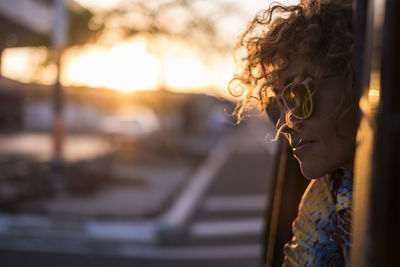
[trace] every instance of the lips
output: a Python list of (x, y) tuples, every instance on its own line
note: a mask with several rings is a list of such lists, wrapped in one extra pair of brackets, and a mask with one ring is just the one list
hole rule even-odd
[(312, 141), (306, 141), (301, 139), (298, 141), (292, 142), (292, 145), (291, 145), (293, 152), (297, 153), (304, 150), (309, 147), (314, 143), (316, 142)]

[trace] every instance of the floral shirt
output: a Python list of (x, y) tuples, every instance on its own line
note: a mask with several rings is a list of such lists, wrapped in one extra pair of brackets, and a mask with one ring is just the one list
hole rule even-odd
[(301, 201), (297, 218), (293, 221), (293, 238), (284, 247), (285, 258), (282, 266), (347, 266), (349, 262), (349, 252), (351, 245), (351, 224), (352, 202), (352, 188), (353, 178), (351, 173), (343, 169), (338, 169), (332, 174), (311, 181), (304, 194)]

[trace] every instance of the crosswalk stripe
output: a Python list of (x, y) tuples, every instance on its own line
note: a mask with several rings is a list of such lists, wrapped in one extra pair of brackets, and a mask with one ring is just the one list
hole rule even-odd
[(231, 236), (236, 237), (236, 236), (251, 235), (258, 235), (262, 233), (263, 222), (262, 218), (254, 218), (250, 219), (244, 219), (217, 221), (201, 221), (193, 224), (189, 229), (189, 233), (191, 237), (198, 238), (221, 237)]
[(205, 198), (203, 202), (202, 207), (203, 211), (208, 212), (235, 212), (258, 211), (263, 211), (265, 208), (267, 199), (266, 195), (242, 195), (240, 196), (210, 196)]

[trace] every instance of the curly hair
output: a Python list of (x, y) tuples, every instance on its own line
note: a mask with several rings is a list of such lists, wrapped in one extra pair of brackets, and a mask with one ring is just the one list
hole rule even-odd
[(261, 10), (251, 22), (244, 33), (240, 38), (234, 50), (234, 58), (238, 69), (227, 87), (232, 96), (244, 96), (237, 106), (234, 113), (239, 124), (250, 103), (257, 102), (262, 111), (268, 103), (268, 97), (273, 89), (278, 86), (280, 71), (285, 70), (289, 63), (289, 57), (295, 53), (301, 63), (299, 67), (300, 74), (305, 74), (306, 69), (311, 66), (318, 66), (315, 78), (321, 77), (326, 72), (343, 77), (348, 85), (347, 95), (343, 97), (342, 104), (353, 102), (354, 96), (354, 37), (352, 0), (321, 1), (317, 0), (303, 0), (301, 4), (288, 6), (278, 3), (272, 3), (267, 10)]

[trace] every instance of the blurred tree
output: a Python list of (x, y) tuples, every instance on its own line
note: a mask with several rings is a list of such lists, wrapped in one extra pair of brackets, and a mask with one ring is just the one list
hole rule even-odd
[(233, 1), (191, 0), (118, 0), (111, 8), (97, 9), (89, 23), (89, 28), (98, 32), (98, 42), (112, 46), (117, 42), (137, 36), (144, 37), (147, 41), (149, 51), (157, 56), (162, 65), (160, 74), (158, 88), (165, 89), (165, 63), (171, 51), (170, 47), (175, 46), (175, 51), (180, 44), (193, 50), (195, 49), (200, 58), (210, 64), (209, 59), (215, 59), (217, 55), (225, 55), (231, 52), (236, 36), (228, 30), (231, 21), (241, 21), (238, 17), (242, 15), (241, 11)]
[(150, 40), (160, 40), (160, 38), (182, 42), (186, 42), (195, 48), (205, 49), (208, 51), (212, 50), (218, 52), (225, 51), (232, 46), (232, 41), (220, 37), (224, 30), (222, 21), (230, 17), (240, 15), (240, 10), (233, 2), (225, 1), (197, 0), (125, 0), (117, 2), (114, 7), (97, 12), (89, 23), (89, 28), (96, 30), (101, 29), (101, 33), (112, 36), (111, 40), (115, 40), (121, 38), (128, 38), (137, 35), (144, 36)]
[(86, 43), (96, 41), (97, 34), (103, 29), (101, 28), (94, 29), (88, 27), (89, 23), (93, 17), (93, 15), (88, 9), (83, 9), (78, 12), (69, 11), (69, 39), (68, 46), (77, 45), (82, 45)]

